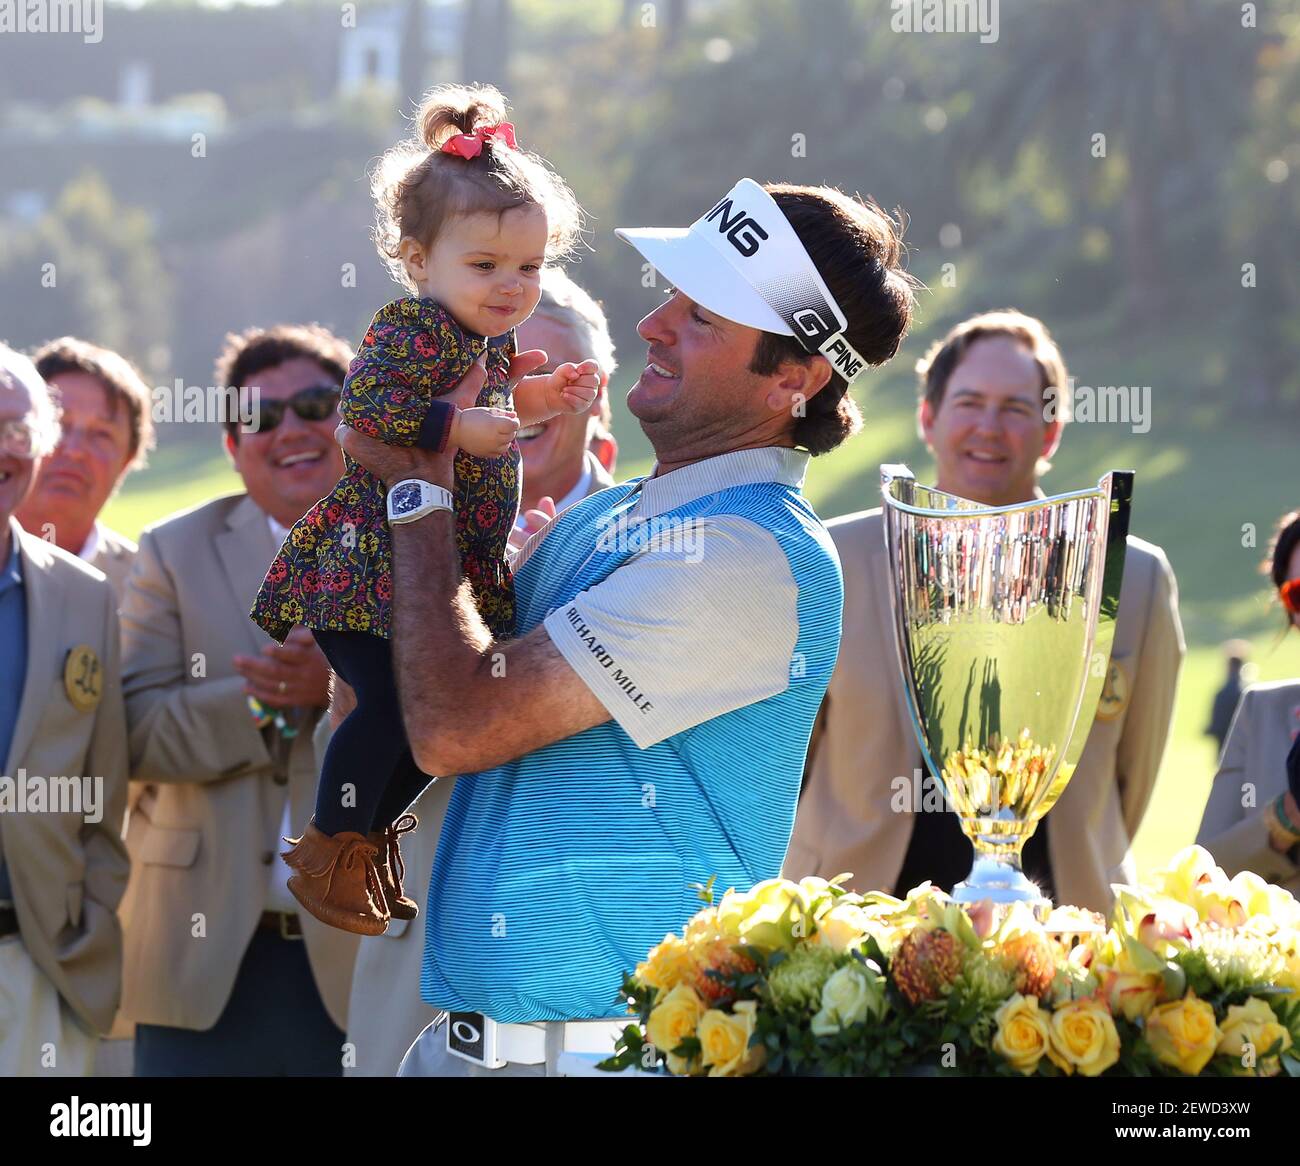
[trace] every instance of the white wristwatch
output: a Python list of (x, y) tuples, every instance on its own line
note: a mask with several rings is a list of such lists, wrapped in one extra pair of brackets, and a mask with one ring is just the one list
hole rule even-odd
[(447, 489), (419, 479), (407, 479), (398, 482), (389, 491), (387, 497), (387, 516), (389, 524), (401, 524), (414, 521), (436, 510), (454, 511), (453, 495)]

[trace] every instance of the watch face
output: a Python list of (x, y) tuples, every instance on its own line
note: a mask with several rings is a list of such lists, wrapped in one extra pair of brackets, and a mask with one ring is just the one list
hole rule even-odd
[(391, 513), (396, 516), (408, 513), (418, 508), (421, 503), (421, 491), (417, 483), (407, 482), (396, 486), (390, 495), (389, 503)]

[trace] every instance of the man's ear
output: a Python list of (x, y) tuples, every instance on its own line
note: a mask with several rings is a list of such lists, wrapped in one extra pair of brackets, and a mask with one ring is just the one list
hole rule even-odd
[(935, 411), (927, 398), (922, 397), (918, 405), (917, 418), (917, 432), (927, 447), (932, 449), (933, 445), (931, 437), (935, 421)]
[(1043, 460), (1050, 461), (1057, 449), (1063, 435), (1063, 422), (1057, 419), (1047, 423), (1045, 431), (1042, 452), (1040, 456)]
[(833, 374), (829, 360), (819, 354), (804, 362), (796, 360), (784, 360), (778, 368), (775, 382), (767, 396), (767, 401), (773, 412), (791, 412), (798, 416), (806, 415), (806, 404), (828, 385)]
[(223, 433), (223, 445), (226, 453), (232, 464), (236, 464), (236, 460), (237, 442), (230, 430), (226, 429)]
[(399, 243), (399, 256), (409, 276), (417, 283), (422, 282), (426, 276), (427, 253), (422, 245), (411, 236), (403, 236)]

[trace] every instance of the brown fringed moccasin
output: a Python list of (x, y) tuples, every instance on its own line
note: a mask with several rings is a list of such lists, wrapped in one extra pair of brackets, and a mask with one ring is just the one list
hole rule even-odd
[(312, 818), (300, 839), (285, 838), (292, 848), (282, 856), (295, 873), (288, 880), (288, 888), (305, 910), (322, 922), (348, 932), (364, 935), (379, 935), (386, 930), (390, 916), (377, 866), (378, 848), (359, 833), (347, 831), (332, 836), (321, 833)]

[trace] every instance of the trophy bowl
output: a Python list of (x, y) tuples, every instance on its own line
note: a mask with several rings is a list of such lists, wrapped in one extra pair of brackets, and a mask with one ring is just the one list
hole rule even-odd
[(1126, 546), (1133, 481), (1132, 471), (1111, 471), (1091, 489), (992, 508), (918, 483), (905, 465), (881, 466), (884, 525), (898, 653), (914, 727), (923, 756), (975, 849), (972, 871), (951, 893), (958, 902), (1026, 903), (1041, 912), (1051, 905), (1021, 870), (1021, 848), (1069, 782), (1088, 736), (1107, 675)]

